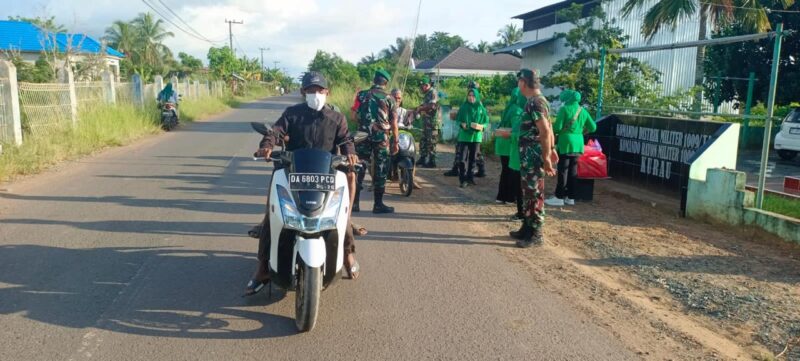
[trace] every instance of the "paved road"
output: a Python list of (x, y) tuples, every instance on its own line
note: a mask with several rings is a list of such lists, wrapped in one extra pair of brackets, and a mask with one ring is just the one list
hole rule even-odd
[(435, 213), (429, 200), (389, 198), (399, 213), (389, 217), (358, 216), (372, 231), (356, 244), (364, 272), (357, 282), (345, 280), (324, 292), (317, 328), (309, 334), (296, 335), (293, 320), (294, 294), (277, 292), (270, 300), (265, 293), (248, 299), (238, 297), (254, 266), (255, 241), (243, 235), (262, 213), (268, 166), (248, 159), (260, 137), (249, 130), (248, 121), (275, 119), (283, 108), (298, 99), (276, 98), (251, 104), (209, 121), (184, 126), (180, 130), (61, 167), (58, 171), (1, 187), (0, 202), (0, 360), (378, 360), (443, 359), (462, 360), (622, 360), (637, 359), (621, 343), (557, 296), (539, 288), (523, 270), (496, 251), (498, 244), (469, 233), (467, 215)]
[[(791, 176), (800, 177), (800, 157), (790, 161), (780, 159), (773, 149), (771, 150), (769, 159), (767, 165), (766, 188), (775, 191), (784, 192), (783, 186), (784, 176)], [(747, 185), (754, 186), (758, 185), (761, 160), (761, 151), (743, 151), (739, 153), (737, 169), (747, 173)]]

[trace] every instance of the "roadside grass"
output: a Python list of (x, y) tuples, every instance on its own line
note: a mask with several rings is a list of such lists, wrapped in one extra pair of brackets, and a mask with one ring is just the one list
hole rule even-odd
[(228, 96), (223, 98), (213, 97), (204, 97), (196, 99), (189, 99), (181, 101), (178, 107), (181, 121), (193, 121), (204, 118), (204, 117), (225, 111), (231, 108), (232, 97)]
[[(105, 148), (126, 145), (146, 136), (160, 133), (160, 114), (155, 104), (151, 102), (142, 108), (129, 104), (119, 104), (114, 106), (102, 104), (80, 112), (76, 126), (65, 125), (51, 129), (44, 134), (33, 134), (25, 133), (24, 141), (21, 146), (4, 145), (0, 160), (0, 182), (11, 180), (15, 176), (36, 174), (62, 161), (73, 160), (93, 153)], [(245, 88), (242, 96), (207, 97), (182, 101), (179, 107), (182, 121), (194, 121), (236, 107), (245, 102), (276, 94), (273, 90), (260, 86), (252, 86)]]
[(800, 219), (800, 201), (790, 199), (766, 193), (764, 200), (764, 210), (771, 212), (780, 214), (795, 218)]
[(16, 175), (27, 175), (37, 173), (59, 162), (78, 158), (104, 148), (128, 144), (147, 135), (159, 133), (158, 111), (151, 111), (155, 106), (140, 109), (132, 105), (121, 104), (116, 106), (97, 106), (80, 113), (79, 122), (76, 126), (65, 125), (42, 135), (28, 135), (21, 147), (5, 146), (0, 158), (0, 181), (5, 181)]

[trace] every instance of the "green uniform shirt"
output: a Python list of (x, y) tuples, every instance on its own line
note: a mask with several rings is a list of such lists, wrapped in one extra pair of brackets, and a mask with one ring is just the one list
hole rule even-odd
[(472, 90), (476, 99), (474, 103), (465, 102), (459, 109), (456, 120), (459, 126), (458, 142), (477, 143), (482, 143), (484, 130), (476, 130), (471, 128), (471, 123), (476, 123), (482, 125), (484, 129), (488, 127), (489, 123), (489, 119), (487, 109), (481, 104), (480, 92), (477, 88)]
[(565, 105), (559, 110), (556, 121), (553, 126), (554, 134), (557, 140), (556, 151), (560, 154), (583, 154), (584, 150), (584, 133), (593, 133), (596, 129), (596, 124), (589, 113), (579, 105), (580, 95), (577, 91), (569, 90), (564, 90), (560, 96)]

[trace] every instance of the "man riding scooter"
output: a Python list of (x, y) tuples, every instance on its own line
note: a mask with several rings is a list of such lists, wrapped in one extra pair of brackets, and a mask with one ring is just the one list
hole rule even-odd
[[(355, 154), (355, 148), (350, 139), (345, 117), (325, 101), (329, 92), (327, 81), (320, 72), (310, 71), (303, 76), (301, 93), (306, 97), (306, 102), (289, 107), (273, 125), (271, 134), (265, 135), (261, 141), (256, 155), (269, 160), (277, 139), (285, 139), (286, 151), (311, 148), (329, 151), (334, 154), (341, 153), (349, 158), (349, 164), (358, 164), (358, 158)], [(269, 258), (269, 239), (270, 229), (269, 219), (265, 218), (260, 231), (258, 254), (258, 266), (247, 286), (245, 292), (246, 297), (257, 293), (269, 282), (268, 262)], [(344, 240), (344, 267), (349, 278), (356, 279), (359, 274), (360, 267), (353, 254), (355, 251), (352, 227), (348, 227)], [(350, 188), (354, 188), (356, 176), (352, 169), (346, 174)]]

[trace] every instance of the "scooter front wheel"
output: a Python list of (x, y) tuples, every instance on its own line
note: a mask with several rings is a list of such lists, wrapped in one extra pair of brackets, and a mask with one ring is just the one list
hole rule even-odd
[(301, 261), (298, 267), (296, 297), (295, 307), (296, 315), (296, 326), (299, 332), (307, 332), (313, 329), (316, 323), (319, 309), (319, 305), (322, 288), (322, 273), (320, 267), (309, 267)]
[(399, 183), (401, 192), (404, 196), (409, 197), (413, 190), (413, 169), (405, 168), (401, 167), (400, 172), (400, 176)]

